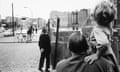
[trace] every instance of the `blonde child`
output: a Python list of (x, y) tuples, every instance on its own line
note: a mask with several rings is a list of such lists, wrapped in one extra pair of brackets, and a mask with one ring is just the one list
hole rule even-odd
[(95, 61), (101, 57), (103, 57), (107, 60), (113, 62), (114, 65), (115, 63), (115, 72), (118, 72), (117, 63), (118, 65), (117, 60), (113, 51), (111, 47), (111, 31), (112, 33), (111, 27), (111, 23), (114, 19), (115, 15), (115, 9), (113, 5), (109, 2), (104, 1), (102, 2), (96, 6), (95, 10), (94, 11), (94, 18), (97, 24), (95, 27), (94, 27), (89, 39), (89, 43), (92, 49), (92, 54), (88, 56), (85, 57), (85, 62), (89, 62), (87, 63), (91, 64)]

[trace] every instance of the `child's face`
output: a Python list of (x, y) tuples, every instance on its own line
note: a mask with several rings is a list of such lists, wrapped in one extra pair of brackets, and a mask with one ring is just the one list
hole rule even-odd
[(111, 7), (111, 5), (109, 3), (105, 2), (103, 3), (102, 3), (96, 6), (96, 8), (94, 12), (94, 15), (96, 20), (98, 24), (109, 24), (114, 18), (115, 13), (115, 9)]

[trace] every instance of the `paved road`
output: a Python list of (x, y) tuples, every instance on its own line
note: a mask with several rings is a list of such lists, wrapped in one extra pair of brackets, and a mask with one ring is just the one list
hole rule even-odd
[(39, 72), (38, 69), (39, 60), (40, 56), (40, 51), (38, 46), (38, 42), (39, 36), (41, 32), (42, 31), (38, 31), (38, 32), (35, 36), (33, 40), (34, 41), (36, 42), (24, 43), (18, 43), (15, 37), (6, 37), (0, 38), (0, 70), (3, 72)]
[(2, 70), (2, 72), (37, 72), (38, 65), (39, 61), (40, 53), (39, 48), (37, 43), (5, 43), (3, 44), (4, 43), (0, 44), (0, 70)]
[(33, 40), (37, 42), (32, 43), (17, 43), (17, 41), (15, 37), (6, 37), (0, 38), (0, 70), (2, 70), (2, 72), (40, 72), (36, 69), (38, 69), (39, 60), (40, 56), (40, 52), (39, 49), (38, 44), (37, 40), (38, 41), (40, 33), (40, 30), (35, 36)]

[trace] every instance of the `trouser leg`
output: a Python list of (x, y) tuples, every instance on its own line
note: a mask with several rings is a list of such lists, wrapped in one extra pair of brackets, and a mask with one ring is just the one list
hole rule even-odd
[(41, 54), (39, 65), (39, 69), (41, 69), (43, 66), (45, 57), (45, 53), (44, 52), (42, 53)]
[(47, 71), (49, 67), (50, 69), (50, 54), (49, 52), (46, 56), (46, 69)]

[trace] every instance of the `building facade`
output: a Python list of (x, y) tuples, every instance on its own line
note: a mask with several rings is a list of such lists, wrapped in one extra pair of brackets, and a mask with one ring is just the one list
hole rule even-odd
[(79, 11), (74, 11), (70, 13), (68, 17), (70, 18), (68, 20), (69, 26), (76, 26), (79, 27), (77, 26), (82, 27), (86, 24), (90, 14), (89, 10), (90, 11), (89, 9), (82, 9)]
[(57, 17), (61, 18), (60, 19), (60, 27), (64, 27), (68, 26), (68, 12), (62, 12), (56, 11), (52, 11), (50, 14), (51, 24), (55, 24), (52, 26), (56, 26), (57, 22)]
[[(65, 12), (52, 11), (50, 14), (51, 24), (58, 24), (57, 23), (57, 21), (56, 20), (58, 16), (60, 19), (60, 27), (70, 27), (77, 26), (82, 27), (86, 22), (87, 24), (87, 20), (90, 14), (89, 15), (89, 10), (87, 9), (82, 9), (79, 11)], [(56, 26), (57, 25), (55, 25), (55, 26)]]

